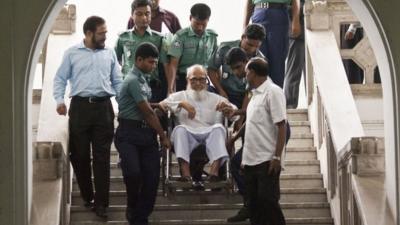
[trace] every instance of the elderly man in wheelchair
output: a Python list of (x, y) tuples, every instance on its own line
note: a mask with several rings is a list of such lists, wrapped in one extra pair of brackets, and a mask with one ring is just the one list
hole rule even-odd
[(237, 109), (235, 105), (231, 104), (226, 98), (207, 91), (207, 78), (206, 69), (200, 65), (194, 65), (188, 68), (187, 73), (188, 86), (186, 90), (174, 93), (159, 104), (171, 111), (174, 115), (176, 125), (171, 134), (171, 141), (174, 147), (175, 153), (179, 163), (181, 175), (179, 181), (192, 184), (190, 169), (190, 154), (199, 145), (204, 144), (207, 155), (211, 163), (210, 170), (205, 182), (217, 182), (221, 180), (218, 174), (220, 166), (229, 158), (226, 146), (227, 131), (223, 125), (223, 117), (231, 118), (233, 111)]

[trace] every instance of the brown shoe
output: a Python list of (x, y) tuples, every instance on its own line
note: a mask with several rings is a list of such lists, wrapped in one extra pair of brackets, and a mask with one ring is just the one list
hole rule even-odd
[(183, 176), (179, 178), (178, 179), (179, 182), (183, 182), (192, 183), (192, 178), (189, 176)]

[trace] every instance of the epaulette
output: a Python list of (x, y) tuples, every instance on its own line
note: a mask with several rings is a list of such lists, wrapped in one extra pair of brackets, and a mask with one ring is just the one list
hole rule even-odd
[(183, 35), (189, 31), (189, 28), (187, 27), (182, 29), (181, 29), (176, 32), (175, 34), (179, 36)]
[(218, 36), (218, 33), (212, 29), (206, 29), (206, 32), (213, 35)]

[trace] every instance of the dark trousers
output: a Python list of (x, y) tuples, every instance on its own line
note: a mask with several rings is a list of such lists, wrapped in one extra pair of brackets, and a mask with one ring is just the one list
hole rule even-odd
[(150, 102), (155, 102), (157, 103), (163, 100), (167, 97), (167, 82), (165, 73), (163, 65), (160, 63), (158, 67), (158, 80), (154, 80), (150, 81), (150, 85), (152, 92), (152, 96), (150, 100)]
[(242, 173), (241, 168), (242, 157), (243, 147), (240, 150), (235, 153), (230, 162), (231, 167), (231, 171), (233, 178), (235, 181), (237, 185), (239, 192), (242, 196), (245, 196), (245, 182), (244, 177)]
[(250, 213), (250, 221), (252, 225), (284, 225), (286, 224), (284, 216), (281, 208), (279, 203), (280, 195), (280, 188), (279, 181), (280, 171), (276, 174), (269, 175), (268, 172), (269, 165), (269, 161), (253, 166), (245, 166), (244, 171), (245, 175), (246, 191), (247, 198), (248, 202), (248, 206)]
[[(107, 207), (109, 203), (110, 166), (110, 149), (113, 137), (114, 129), (114, 114), (111, 102), (109, 99), (99, 102), (89, 103), (89, 101), (81, 100), (73, 98), (70, 105), (69, 114), (69, 154), (71, 163), (73, 167), (83, 200), (88, 202), (94, 200), (95, 206), (102, 206)], [(92, 170), (93, 168), (94, 182), (95, 193), (94, 194), (92, 179)], [(91, 148), (93, 161), (91, 163)]]
[(187, 86), (186, 74), (182, 73), (178, 73), (176, 77), (176, 92), (183, 91), (181, 90), (186, 90)]
[(138, 128), (122, 121), (120, 121), (115, 136), (115, 144), (121, 159), (121, 167), (127, 192), (127, 209), (126, 213), (127, 219), (131, 225), (147, 225), (149, 216), (153, 210), (156, 198), (160, 173), (160, 155), (155, 131), (150, 128)]
[(304, 39), (300, 38), (291, 38), (289, 42), (289, 51), (287, 61), (287, 65), (285, 77), (284, 89), (286, 100), (287, 108), (297, 108), (298, 104), (299, 91), (299, 87), (301, 79), (301, 76), (304, 71), (305, 65), (305, 48)]
[(261, 51), (268, 60), (270, 68), (270, 76), (274, 83), (282, 88), (283, 87), (285, 72), (285, 62), (287, 55), (288, 51), (289, 33), (288, 34), (289, 26), (289, 19), (287, 9), (283, 8), (280, 9), (276, 8), (260, 8), (255, 10), (252, 16), (252, 22), (262, 24), (266, 30), (266, 38), (263, 42), (260, 48)]

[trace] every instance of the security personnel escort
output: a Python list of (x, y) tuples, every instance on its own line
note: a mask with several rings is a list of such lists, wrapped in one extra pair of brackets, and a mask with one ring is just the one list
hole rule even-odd
[[(119, 153), (121, 160), (121, 167), (127, 192), (127, 203), (126, 216), (129, 224), (139, 224), (148, 225), (148, 218), (154, 208), (157, 192), (160, 173), (160, 156), (157, 139), (157, 134), (159, 135), (161, 145), (167, 148), (170, 148), (170, 142), (163, 130), (158, 119), (149, 102), (151, 95), (151, 90), (147, 82), (147, 78), (157, 65), (158, 51), (156, 47), (151, 43), (145, 42), (138, 46), (135, 57), (135, 64), (133, 69), (126, 77), (123, 83), (118, 101), (119, 105), (119, 113), (118, 117), (119, 125), (116, 131), (115, 140), (115, 145)], [(151, 104), (154, 106), (159, 104)]]
[(159, 51), (160, 55), (158, 68), (154, 70), (148, 80), (153, 93), (151, 101), (156, 102), (163, 100), (166, 96), (166, 81), (164, 71), (166, 64), (166, 46), (164, 38), (162, 34), (151, 29), (149, 25), (151, 20), (151, 4), (149, 0), (134, 0), (131, 6), (132, 15), (131, 16), (135, 23), (135, 25), (132, 30), (128, 30), (120, 34), (115, 47), (115, 51), (118, 59), (122, 67), (122, 73), (126, 76), (133, 68), (136, 50), (139, 45), (144, 42), (149, 42), (155, 45)]
[(186, 71), (188, 67), (195, 64), (199, 64), (207, 67), (207, 63), (212, 54), (217, 48), (217, 33), (210, 29), (206, 29), (211, 13), (211, 9), (205, 4), (199, 3), (192, 6), (190, 18), (191, 25), (190, 26), (179, 31), (175, 34), (171, 45), (168, 49), (168, 56), (170, 56), (169, 73), (167, 77), (168, 85), (168, 93), (171, 93), (175, 91), (185, 90), (187, 85), (186, 78)]
[[(226, 56), (229, 50), (235, 47), (239, 47), (245, 51), (248, 59), (255, 56), (264, 57), (259, 48), (266, 35), (265, 30), (260, 24), (251, 24), (247, 26), (245, 31), (240, 40), (238, 40), (227, 42), (222, 42), (219, 48), (213, 54), (208, 63), (208, 74), (218, 93), (223, 96), (229, 99), (229, 101), (236, 105), (238, 108), (242, 108), (242, 103), (245, 95), (247, 82), (244, 76), (237, 75), (233, 74), (230, 66), (226, 62)], [(222, 75), (220, 69), (222, 67)]]

